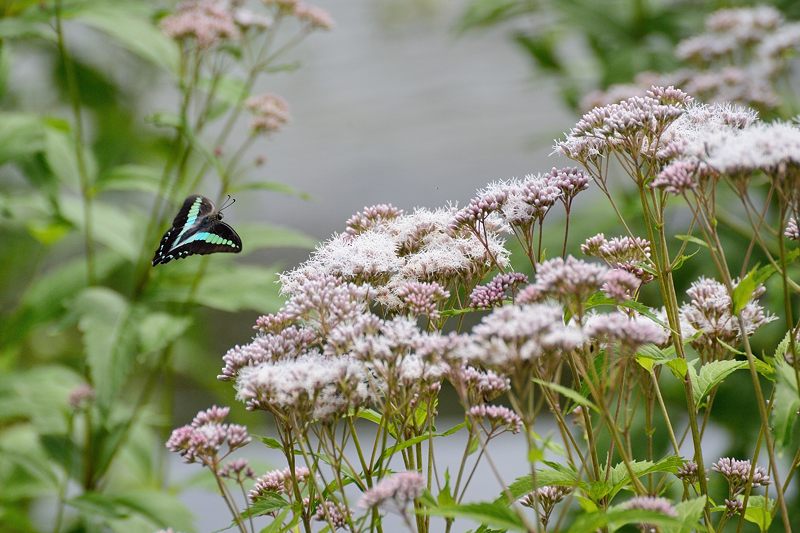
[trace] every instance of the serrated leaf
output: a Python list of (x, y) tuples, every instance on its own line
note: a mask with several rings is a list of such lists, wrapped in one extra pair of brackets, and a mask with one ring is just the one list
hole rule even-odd
[(730, 375), (737, 370), (748, 367), (747, 361), (724, 360), (722, 361), (712, 361), (701, 366), (699, 371), (696, 375), (693, 367), (688, 370), (692, 373), (692, 384), (694, 401), (699, 410), (701, 400)]
[(702, 518), (706, 503), (706, 497), (699, 497), (690, 500), (679, 502), (675, 507), (680, 525), (665, 529), (665, 533), (691, 533), (696, 530), (700, 530), (699, 522)]
[(545, 381), (537, 378), (533, 378), (532, 381), (542, 386), (554, 390), (579, 405), (588, 407), (598, 413), (598, 408), (588, 399), (576, 391), (556, 383)]
[(74, 308), (79, 318), (78, 326), (83, 335), (86, 357), (99, 405), (106, 408), (122, 386), (132, 366), (136, 353), (137, 338), (135, 329), (130, 324), (130, 306), (123, 296), (108, 288), (93, 287), (85, 290), (75, 299)]
[(776, 374), (775, 396), (772, 405), (771, 420), (775, 437), (776, 446), (782, 449), (788, 448), (792, 442), (793, 431), (800, 408), (800, 392), (797, 387), (797, 382), (794, 368), (785, 361), (782, 356), (776, 360), (775, 370)]
[(283, 509), (289, 506), (290, 504), (283, 496), (276, 492), (268, 491), (267, 492), (261, 493), (255, 501), (251, 503), (247, 510), (242, 513), (242, 517), (245, 518), (259, 516), (275, 512)]
[(573, 523), (567, 533), (583, 533), (596, 530), (608, 526), (611, 531), (615, 530), (623, 525), (644, 523), (651, 524), (662, 527), (674, 527), (680, 524), (678, 520), (660, 513), (652, 511), (632, 510), (621, 508), (611, 508), (605, 512), (590, 513), (579, 516)]

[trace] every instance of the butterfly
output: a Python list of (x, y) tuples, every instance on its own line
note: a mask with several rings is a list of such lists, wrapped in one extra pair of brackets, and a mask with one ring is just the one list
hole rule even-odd
[(152, 260), (152, 265), (164, 264), (174, 259), (179, 259), (198, 254), (202, 255), (219, 252), (238, 253), (242, 251), (242, 241), (234, 229), (226, 223), (222, 222), (222, 210), (234, 202), (224, 206), (217, 212), (213, 203), (206, 197), (199, 195), (188, 196), (175, 217), (169, 230), (164, 234)]

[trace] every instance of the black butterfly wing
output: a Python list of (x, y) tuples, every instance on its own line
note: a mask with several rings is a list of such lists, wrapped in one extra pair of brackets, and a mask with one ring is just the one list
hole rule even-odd
[(198, 231), (187, 238), (176, 247), (169, 252), (176, 259), (187, 257), (191, 255), (203, 255), (220, 252), (227, 253), (238, 253), (242, 251), (242, 243), (240, 238), (234, 229), (229, 225), (217, 219), (213, 221), (209, 226)]
[(172, 225), (162, 237), (159, 247), (155, 253), (152, 261), (152, 265), (167, 263), (172, 259), (177, 258), (172, 252), (175, 245), (190, 235), (200, 225), (204, 218), (214, 212), (214, 205), (209, 199), (198, 194), (187, 197), (174, 219)]

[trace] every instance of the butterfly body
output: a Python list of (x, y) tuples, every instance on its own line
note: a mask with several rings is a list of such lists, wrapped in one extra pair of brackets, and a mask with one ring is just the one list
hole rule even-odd
[(218, 252), (239, 253), (242, 249), (241, 239), (233, 228), (226, 223), (222, 222), (222, 213), (216, 210), (213, 203), (209, 199), (199, 195), (192, 195), (187, 198), (176, 216), (169, 230), (164, 234), (152, 260), (152, 265), (164, 264), (174, 259), (180, 259), (193, 255), (204, 255)]

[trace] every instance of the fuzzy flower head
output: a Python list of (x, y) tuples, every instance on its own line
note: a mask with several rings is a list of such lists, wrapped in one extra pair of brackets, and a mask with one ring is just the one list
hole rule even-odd
[(665, 345), (669, 339), (669, 332), (665, 329), (648, 318), (638, 315), (631, 317), (621, 311), (605, 314), (592, 314), (586, 321), (584, 330), (589, 337), (596, 340), (618, 345), (622, 353), (626, 354), (633, 353), (636, 349), (645, 344)]
[(334, 28), (335, 23), (329, 12), (322, 8), (314, 5), (308, 4), (299, 0), (295, 5), (293, 15), (301, 22), (305, 24), (311, 29), (330, 30)]
[(653, 277), (645, 268), (650, 262), (650, 244), (645, 238), (624, 236), (607, 239), (602, 232), (585, 241), (581, 246), (581, 250), (585, 255), (602, 259), (609, 267), (626, 271), (634, 275), (644, 283), (651, 281)]
[[(722, 283), (706, 278), (701, 278), (691, 284), (687, 291), (690, 301), (681, 307), (681, 318), (699, 333), (691, 343), (700, 353), (711, 359), (719, 359), (728, 352), (726, 345), (736, 345), (741, 339), (742, 334), (738, 318), (733, 313), (733, 304), (726, 288)], [(751, 296), (751, 300), (740, 310), (745, 327), (745, 335), (750, 336), (761, 326), (772, 321), (776, 318), (768, 314), (757, 300), (765, 291), (764, 286), (758, 286)]]
[(294, 359), (287, 359), (246, 367), (239, 371), (236, 384), (237, 398), (250, 409), (262, 409), (282, 417), (290, 414), (302, 422), (314, 420), (328, 420), (347, 413), (349, 409), (370, 404), (375, 401), (375, 391), (372, 387), (367, 368), (360, 362), (348, 357), (328, 357), (312, 350)]
[(278, 131), (290, 121), (289, 109), (286, 101), (282, 97), (268, 93), (248, 98), (245, 104), (252, 114), (251, 130), (255, 133), (272, 133)]
[(451, 223), (451, 231), (456, 232), (462, 228), (467, 228), (474, 232), (482, 232), (483, 226), (490, 215), (499, 211), (502, 207), (507, 197), (507, 192), (500, 190), (484, 190), (477, 196), (471, 199), (468, 205), (456, 212)]
[(287, 468), (280, 470), (273, 470), (257, 478), (253, 488), (249, 491), (248, 496), (249, 500), (253, 503), (270, 493), (277, 493), (291, 496), (293, 492), (292, 488), (294, 484), (301, 485), (310, 477), (310, 472), (308, 468), (302, 467), (296, 467), (293, 476), (291, 470)]
[(448, 378), (467, 405), (480, 405), (498, 397), (510, 389), (510, 379), (491, 370), (483, 371), (471, 366), (466, 365), (454, 366), (449, 369)]
[(686, 106), (691, 100), (689, 96), (675, 88), (652, 87), (645, 96), (635, 96), (620, 102), (593, 109), (584, 115), (566, 135), (564, 139), (556, 143), (554, 151), (580, 162), (594, 161), (612, 152), (623, 150), (627, 147), (638, 151), (656, 144), (664, 130), (683, 113)]
[(377, 204), (375, 205), (366, 207), (361, 211), (354, 214), (346, 221), (346, 232), (348, 235), (355, 236), (364, 232), (374, 227), (395, 219), (403, 214), (403, 210), (395, 207), (390, 204)]
[(784, 236), (788, 239), (796, 241), (800, 241), (800, 228), (798, 225), (798, 220), (794, 217), (790, 217), (788, 221), (784, 232)]
[(537, 270), (535, 282), (524, 289), (518, 295), (516, 301), (522, 303), (541, 301), (548, 298), (552, 298), (566, 304), (582, 303), (603, 286), (609, 268), (599, 264), (586, 262), (569, 256), (565, 259), (558, 257), (551, 259), (540, 264)]
[(476, 420), (484, 420), (489, 424), (489, 428), (484, 430), (487, 434), (493, 436), (506, 431), (510, 431), (515, 434), (519, 433), (522, 428), (522, 419), (512, 410), (503, 406), (480, 404), (472, 407), (467, 412), (467, 416)]
[(412, 502), (421, 495), (425, 487), (425, 480), (420, 473), (412, 471), (408, 471), (394, 474), (382, 480), (372, 488), (366, 491), (360, 501), (359, 506), (366, 509), (379, 508), (389, 511), (403, 513), (407, 505)]
[(339, 324), (353, 319), (366, 311), (369, 287), (342, 280), (342, 277), (312, 269), (302, 269), (281, 276), (282, 290), (290, 296), (282, 311), (285, 316), (301, 321), (326, 333)]
[(313, 344), (317, 341), (318, 335), (313, 328), (291, 325), (277, 332), (262, 334), (255, 337), (252, 342), (242, 346), (237, 345), (230, 349), (223, 357), (224, 366), (217, 378), (223, 381), (235, 380), (239, 372), (243, 368), (267, 362), (272, 362), (282, 359), (291, 359), (299, 357)]
[(749, 480), (754, 488), (762, 486), (766, 486), (770, 484), (770, 477), (762, 467), (756, 466), (751, 477), (752, 464), (750, 460), (739, 460), (732, 458), (725, 457), (712, 464), (712, 470), (718, 472), (724, 476), (728, 483), (729, 487), (730, 495), (734, 496), (743, 492)]
[[(250, 442), (250, 438), (245, 427), (240, 425), (223, 423), (229, 412), (229, 407), (222, 408), (214, 406), (206, 410), (198, 412), (191, 424), (175, 429), (166, 443), (167, 449), (178, 454), (188, 463), (198, 462), (209, 465)], [(221, 448), (227, 444), (228, 451), (220, 456)]]
[(251, 479), (255, 478), (255, 474), (253, 470), (249, 465), (247, 459), (235, 459), (224, 464), (219, 473), (220, 477), (237, 481), (242, 482), (246, 479)]
[(503, 373), (519, 371), (521, 366), (537, 361), (541, 358), (549, 356), (558, 356), (583, 345), (586, 341), (585, 335), (578, 327), (563, 324), (563, 311), (561, 307), (551, 303), (546, 304), (510, 305), (498, 308), (482, 319), (481, 323), (473, 328), (469, 341), (462, 350), (465, 359), (478, 362), (484, 366)]
[(324, 522), (330, 525), (334, 530), (339, 529), (348, 529), (349, 510), (346, 505), (329, 500), (325, 500), (318, 504), (314, 515), (314, 519), (320, 522)]
[[(666, 498), (650, 496), (636, 496), (625, 502), (624, 507), (631, 510), (638, 510), (649, 511), (662, 514), (668, 517), (678, 517), (677, 511), (671, 502)], [(650, 533), (656, 533), (659, 531), (658, 527), (653, 525), (644, 523), (640, 524), (640, 528), (643, 532)]]
[(569, 167), (559, 168), (553, 167), (547, 175), (547, 179), (551, 185), (556, 187), (560, 192), (559, 198), (566, 207), (570, 206), (572, 201), (576, 195), (582, 191), (587, 189), (591, 178), (583, 171), (575, 167)]
[(401, 285), (396, 291), (396, 295), (401, 301), (401, 308), (408, 311), (412, 316), (427, 316), (433, 319), (439, 319), (439, 304), (449, 298), (450, 293), (439, 284), (435, 282), (422, 282), (412, 281)]
[(605, 281), (602, 287), (603, 292), (609, 297), (618, 301), (624, 301), (632, 299), (634, 295), (642, 283), (640, 278), (626, 270), (616, 268), (609, 271), (606, 276)]
[(699, 471), (697, 463), (693, 461), (686, 461), (680, 468), (679, 466), (676, 476), (680, 479), (689, 483), (694, 483), (698, 481)]
[(476, 308), (490, 308), (501, 305), (508, 291), (523, 283), (527, 282), (527, 278), (524, 274), (518, 273), (502, 273), (495, 276), (489, 283), (475, 287), (470, 296), (470, 306)]
[(189, 39), (194, 40), (200, 49), (207, 49), (222, 42), (239, 39), (240, 33), (233, 15), (226, 4), (218, 0), (187, 0), (181, 2), (174, 13), (164, 18), (161, 22), (162, 31), (168, 36), (179, 41)]
[(95, 398), (95, 390), (88, 384), (84, 383), (74, 388), (69, 394), (68, 399), (68, 403), (71, 408), (76, 411), (82, 410), (91, 404)]
[(556, 504), (563, 500), (567, 495), (571, 493), (572, 489), (568, 487), (553, 485), (548, 485), (537, 489), (533, 492), (529, 493), (519, 500), (520, 505), (533, 509), (538, 505), (540, 519), (544, 527), (547, 527), (552, 511)]

